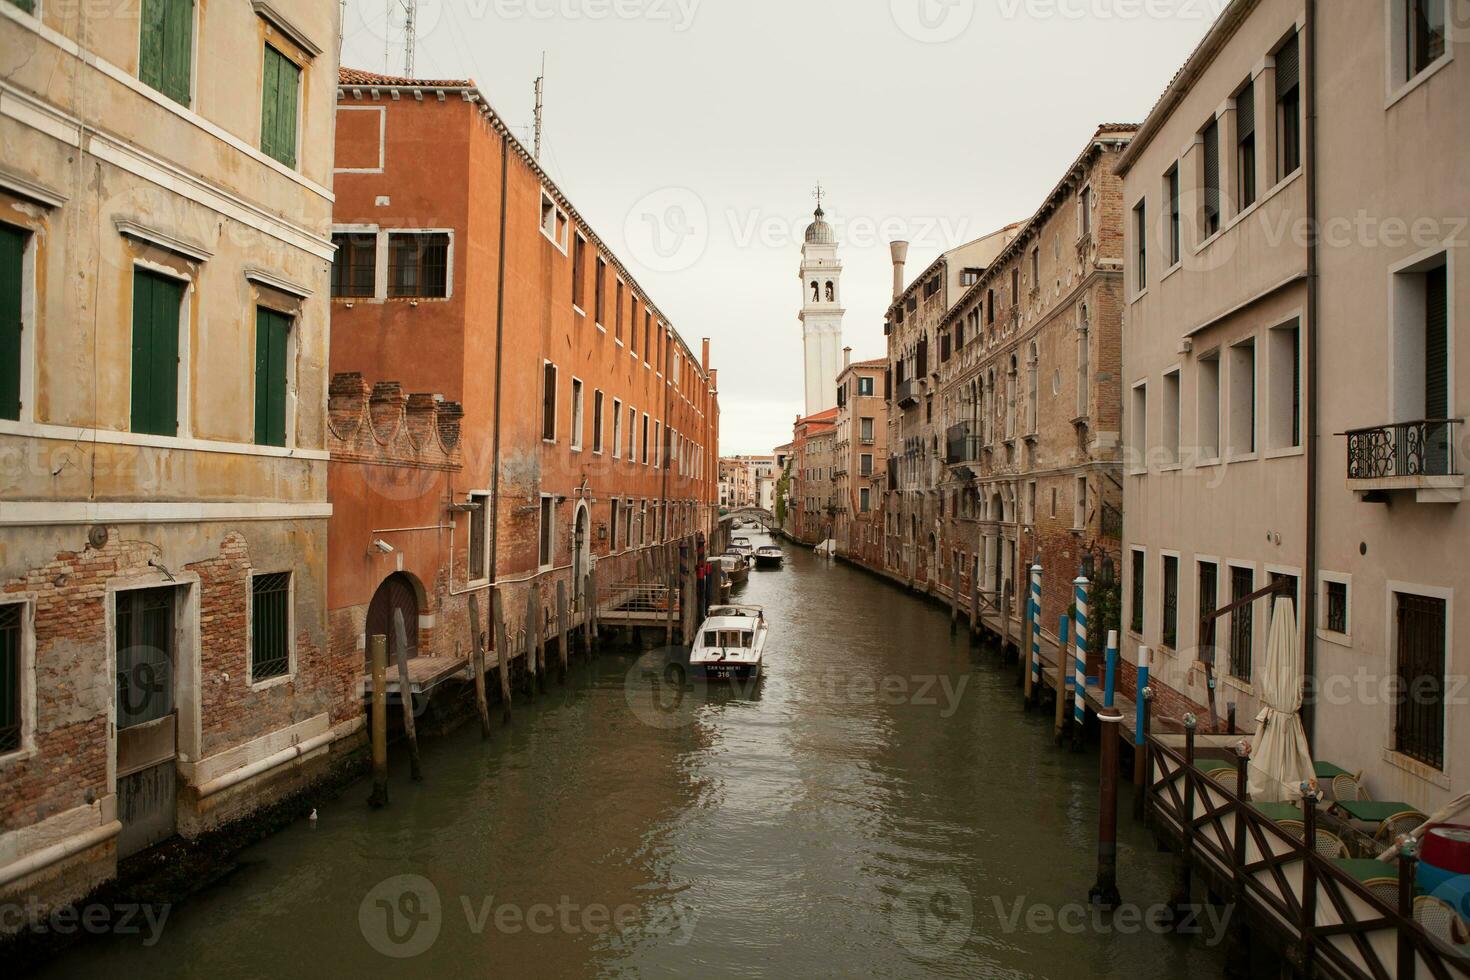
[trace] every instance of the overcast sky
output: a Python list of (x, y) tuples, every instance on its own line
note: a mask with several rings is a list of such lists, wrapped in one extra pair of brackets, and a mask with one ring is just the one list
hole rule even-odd
[[(533, 83), (546, 53), (543, 165), (694, 348), (708, 335), (720, 375), (721, 453), (764, 453), (790, 439), (792, 420), (803, 407), (798, 270), (801, 236), (814, 208), (813, 188), (820, 179), (844, 261), (845, 339), (857, 360), (883, 356), (882, 316), (892, 292), (888, 239), (910, 239), (909, 276), (917, 275), (940, 251), (1030, 215), (1100, 122), (1140, 122), (1227, 0), (419, 0), (417, 78), (474, 78), (500, 114), (529, 140)], [(346, 0), (343, 65), (399, 74), (404, 70), (400, 12), (385, 30), (387, 11), (404, 0)]]

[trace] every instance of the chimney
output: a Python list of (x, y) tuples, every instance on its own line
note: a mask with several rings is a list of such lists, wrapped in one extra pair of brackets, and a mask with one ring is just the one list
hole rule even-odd
[(843, 349), (843, 366), (844, 370), (850, 367), (851, 363), (852, 348), (850, 346)]
[(893, 295), (895, 300), (904, 292), (904, 270), (908, 252), (909, 243), (905, 241), (895, 241), (890, 244), (894, 270), (894, 282)]
[(708, 373), (710, 365), (710, 338), (706, 337), (702, 339), (702, 366), (704, 371)]

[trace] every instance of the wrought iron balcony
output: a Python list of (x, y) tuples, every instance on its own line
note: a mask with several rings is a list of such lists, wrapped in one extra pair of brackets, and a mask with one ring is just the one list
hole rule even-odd
[(1365, 499), (1383, 501), (1389, 491), (1416, 491), (1422, 502), (1457, 502), (1466, 482), (1456, 459), (1456, 428), (1463, 420), (1431, 419), (1389, 424), (1347, 432), (1347, 479), (1349, 488), (1364, 494)]
[(965, 422), (950, 427), (947, 431), (947, 446), (946, 463), (951, 466), (979, 461), (981, 452), (981, 439), (975, 432), (973, 423)]
[(900, 407), (907, 408), (917, 407), (920, 403), (920, 396), (918, 383), (916, 379), (908, 379), (897, 383), (897, 400)]

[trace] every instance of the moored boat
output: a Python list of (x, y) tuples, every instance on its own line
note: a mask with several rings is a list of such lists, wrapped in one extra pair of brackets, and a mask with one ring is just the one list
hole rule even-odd
[(775, 545), (764, 545), (757, 549), (754, 557), (756, 568), (780, 568), (784, 561), (784, 554), (781, 548)]
[(727, 550), (727, 553), (738, 553), (748, 560), (752, 558), (755, 550), (748, 538), (744, 537), (733, 537)]
[(747, 581), (749, 572), (749, 562), (745, 556), (737, 552), (732, 552), (716, 557), (715, 561), (723, 570), (725, 575), (732, 584), (741, 584)]
[(710, 680), (757, 680), (761, 675), (768, 630), (762, 607), (750, 605), (711, 606), (708, 616), (698, 631), (689, 662), (691, 674), (695, 677)]

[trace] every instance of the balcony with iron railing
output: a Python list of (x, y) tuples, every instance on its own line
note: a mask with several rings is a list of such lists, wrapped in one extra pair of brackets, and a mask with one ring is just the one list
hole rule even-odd
[(1458, 503), (1465, 485), (1465, 475), (1460, 472), (1456, 451), (1457, 428), (1464, 420), (1430, 419), (1395, 423), (1344, 432), (1347, 440), (1347, 488), (1360, 494), (1365, 501), (1386, 502), (1391, 492), (1414, 492), (1420, 503)]
[(982, 449), (980, 436), (976, 432), (977, 427), (975, 422), (963, 422), (948, 428), (946, 443), (947, 447), (946, 462), (951, 467), (980, 461)]

